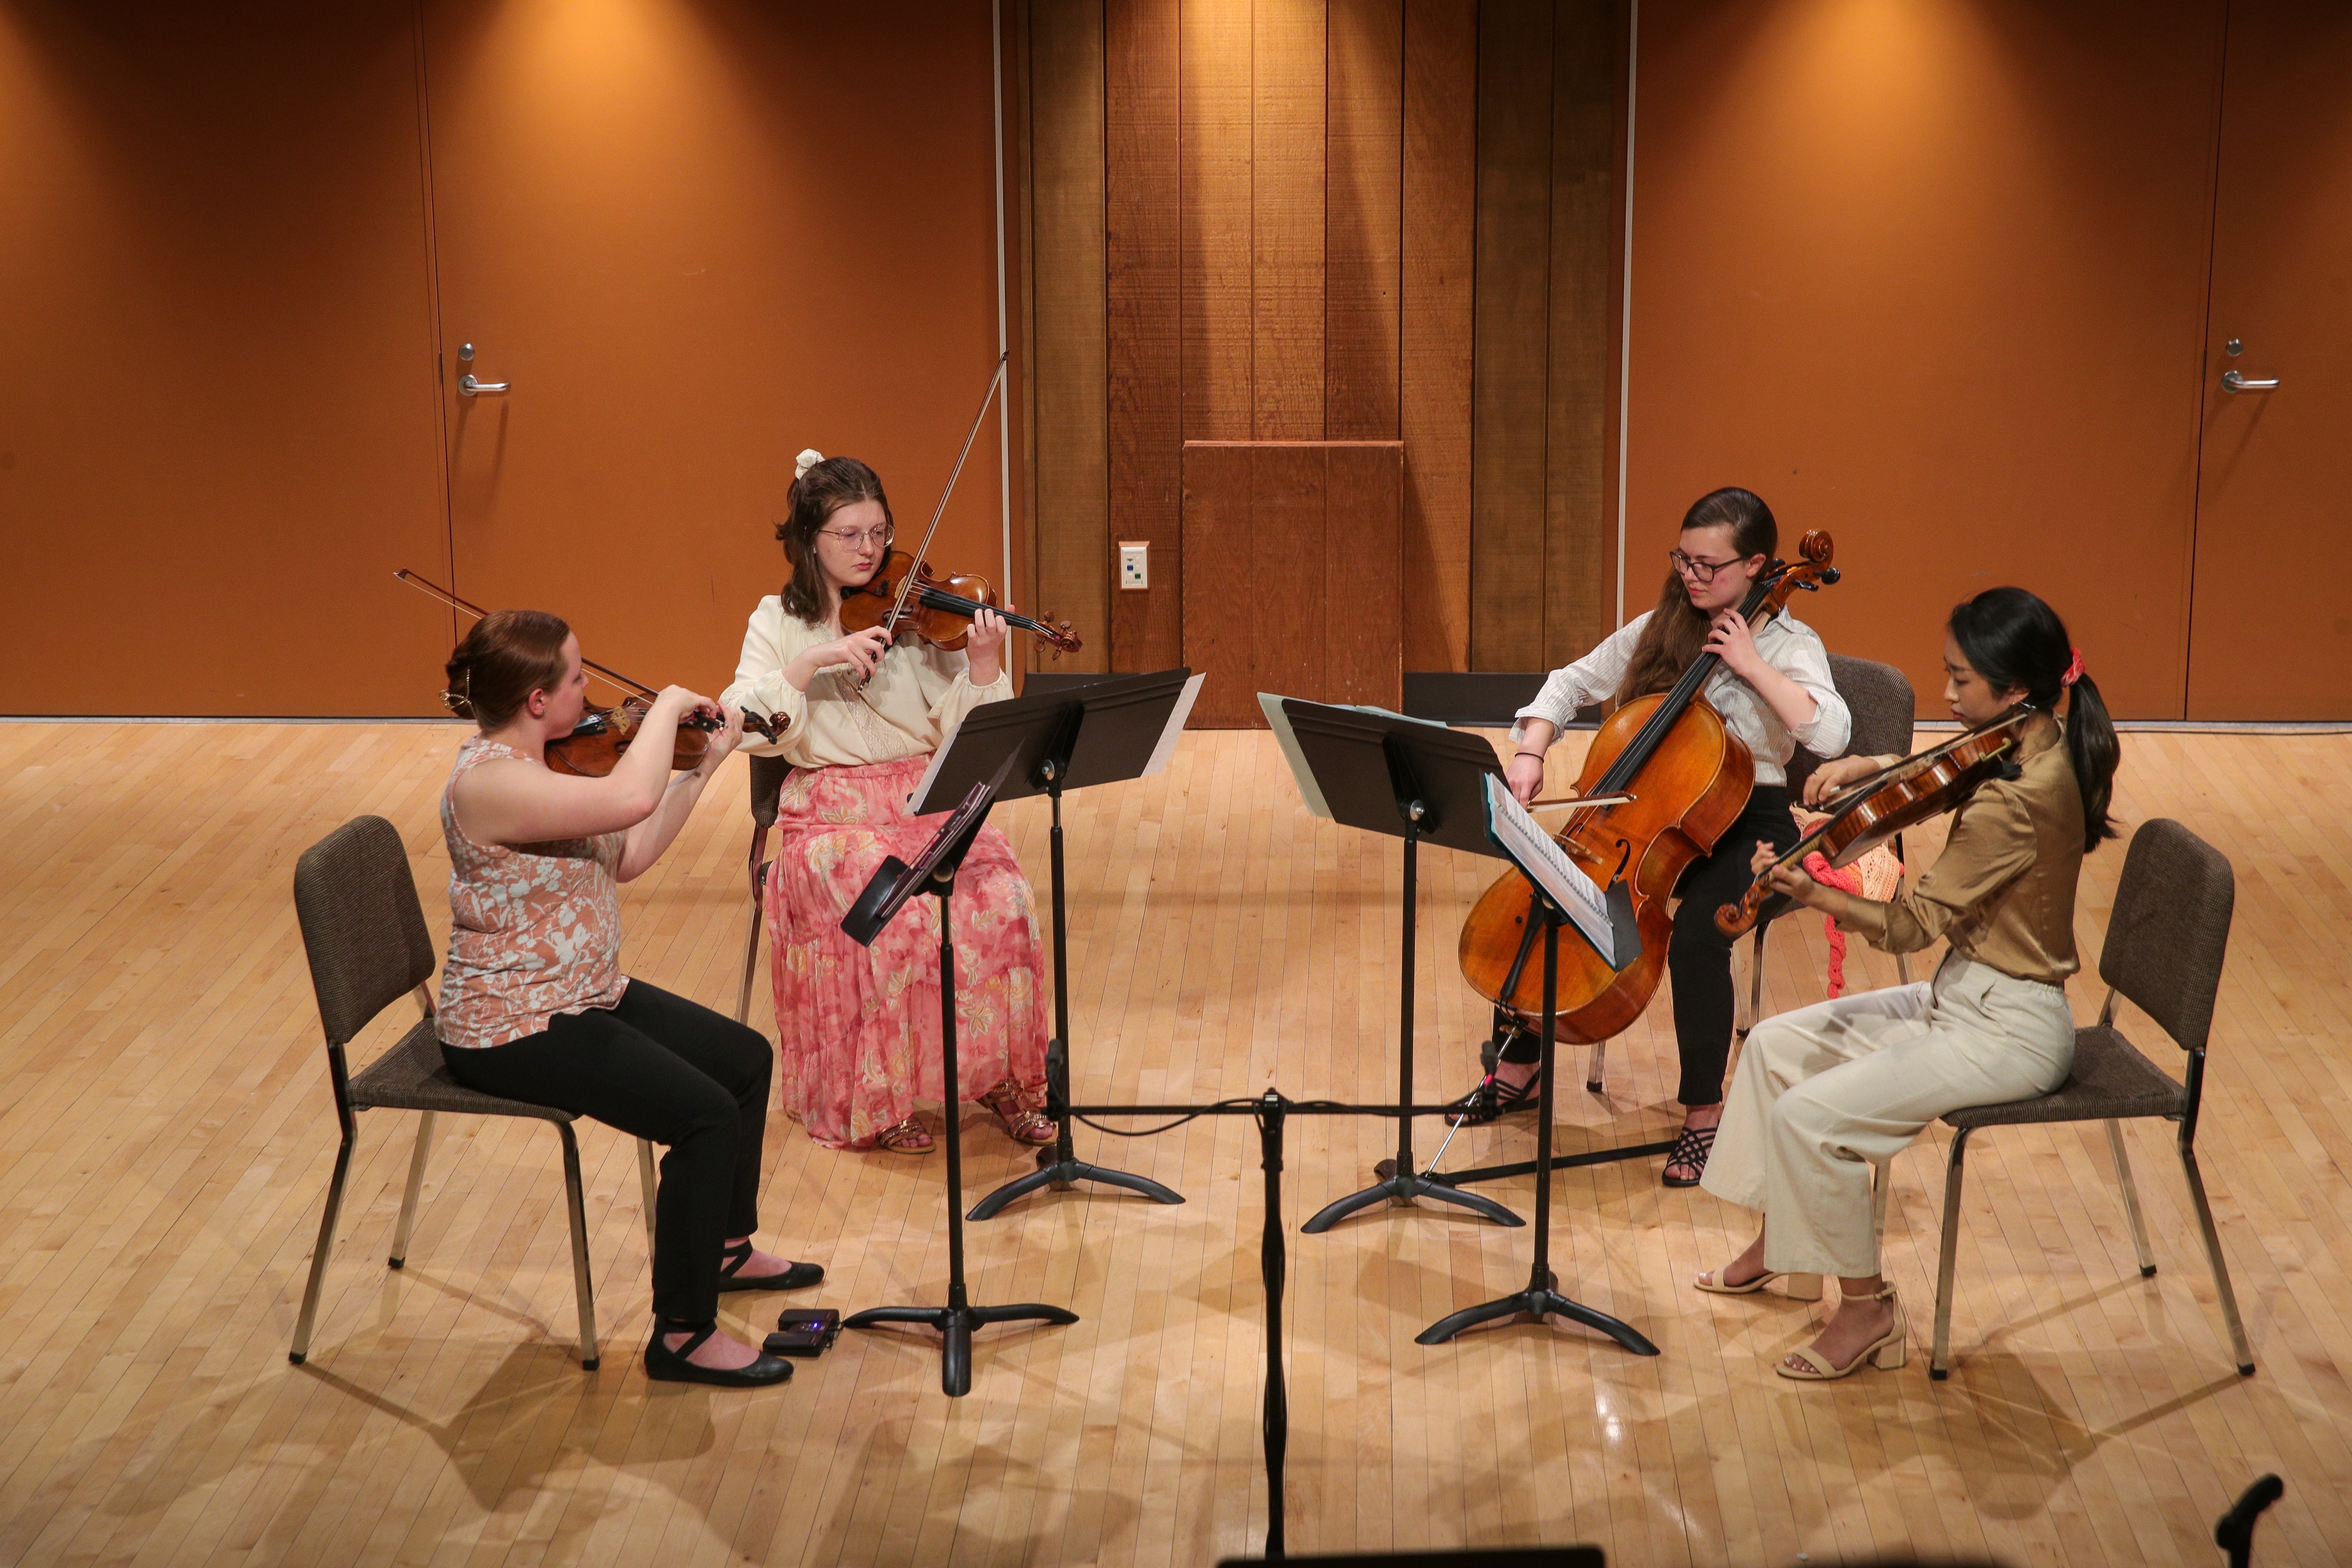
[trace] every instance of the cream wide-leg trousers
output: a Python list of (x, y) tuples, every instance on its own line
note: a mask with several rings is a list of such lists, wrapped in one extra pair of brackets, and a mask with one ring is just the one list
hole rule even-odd
[(1873, 1219), (1871, 1162), (1889, 1159), (1914, 1141), (1929, 1121), (1949, 1110), (2040, 1096), (2063, 1083), (2074, 1058), (2074, 1026), (2063, 989), (2011, 976), (1952, 953), (1931, 981), (1850, 995), (1764, 1019), (1749, 1034), (1727, 1097), (1725, 1114), (1700, 1184), (1722, 1199), (1764, 1212), (1766, 1268), (1864, 1279), (1881, 1271)]

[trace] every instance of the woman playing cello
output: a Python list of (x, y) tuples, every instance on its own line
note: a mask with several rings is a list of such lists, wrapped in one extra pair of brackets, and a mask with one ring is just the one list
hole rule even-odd
[[(1831, 679), (1827, 654), (1818, 635), (1784, 612), (1753, 630), (1738, 608), (1778, 548), (1777, 524), (1769, 507), (1749, 490), (1728, 487), (1702, 497), (1686, 512), (1658, 603), (1578, 661), (1553, 672), (1536, 699), (1518, 713), (1506, 779), (1522, 803), (1535, 799), (1544, 776), (1544, 753), (1579, 708), (1606, 699), (1627, 700), (1667, 689), (1706, 652), (1721, 659), (1701, 692), (1753, 756), (1755, 780), (1743, 815), (1719, 837), (1717, 851), (1693, 863), (1682, 877), (1667, 962), (1681, 1068), (1678, 1093), (1686, 1119), (1663, 1174), (1666, 1186), (1696, 1184), (1721, 1116), (1723, 1074), (1733, 1029), (1730, 941), (1712, 921), (1717, 906), (1744, 892), (1751, 879), (1748, 848), (1760, 838), (1785, 847), (1797, 836), (1785, 785), (1785, 766), (1796, 744), (1832, 757), (1846, 746), (1852, 721)], [(1538, 1067), (1536, 1041), (1522, 1030), (1505, 1045), (1494, 1072), (1458, 1104), (1474, 1122), (1534, 1103), (1530, 1086)]]

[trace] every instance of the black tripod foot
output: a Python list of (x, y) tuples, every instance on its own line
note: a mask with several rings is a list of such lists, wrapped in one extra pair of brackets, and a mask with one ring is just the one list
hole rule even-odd
[(1542, 1285), (1533, 1285), (1527, 1290), (1448, 1315), (1416, 1336), (1416, 1343), (1426, 1345), (1444, 1344), (1468, 1328), (1523, 1313), (1538, 1321), (1549, 1316), (1562, 1317), (1602, 1332), (1636, 1354), (1654, 1355), (1661, 1353), (1653, 1342), (1622, 1321), (1582, 1305)]
[(1075, 1182), (1086, 1181), (1133, 1192), (1163, 1205), (1181, 1205), (1186, 1201), (1181, 1194), (1154, 1180), (1072, 1159), (1058, 1159), (1047, 1164), (1042, 1153), (1039, 1171), (1017, 1178), (984, 1195), (968, 1213), (967, 1219), (980, 1222), (992, 1217), (1015, 1200), (1048, 1187), (1066, 1188)]
[(1396, 1173), (1393, 1161), (1383, 1161), (1376, 1169), (1391, 1173), (1374, 1185), (1339, 1199), (1324, 1207), (1300, 1226), (1302, 1234), (1320, 1234), (1353, 1214), (1384, 1203), (1409, 1204), (1422, 1197), (1463, 1207), (1504, 1226), (1522, 1226), (1526, 1222), (1501, 1204), (1477, 1194), (1464, 1191), (1433, 1181), (1423, 1174)]
[(1011, 1305), (953, 1308), (886, 1307), (862, 1310), (843, 1321), (844, 1328), (864, 1328), (890, 1323), (910, 1323), (933, 1328), (942, 1335), (942, 1391), (950, 1397), (960, 1397), (970, 1392), (971, 1332), (975, 1328), (994, 1323), (1034, 1321), (1066, 1326), (1079, 1321), (1068, 1310), (1039, 1303), (1023, 1303)]

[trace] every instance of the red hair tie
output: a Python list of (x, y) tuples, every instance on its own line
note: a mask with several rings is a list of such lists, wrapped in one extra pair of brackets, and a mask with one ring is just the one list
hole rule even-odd
[(2079, 648), (2072, 648), (2070, 663), (2061, 679), (2062, 688), (2072, 688), (2084, 673), (2084, 656)]

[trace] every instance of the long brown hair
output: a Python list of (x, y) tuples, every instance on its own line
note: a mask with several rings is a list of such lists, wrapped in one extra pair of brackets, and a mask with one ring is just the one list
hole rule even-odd
[(445, 704), (458, 717), (474, 719), (484, 732), (501, 728), (521, 710), (533, 690), (554, 691), (566, 672), (563, 647), (572, 631), (562, 617), (535, 609), (493, 611), (473, 626), (445, 664), (449, 687), (441, 694)]
[(869, 500), (880, 505), (890, 526), (896, 523), (878, 476), (864, 462), (851, 458), (829, 458), (814, 463), (794, 481), (787, 494), (787, 517), (775, 526), (775, 536), (783, 545), (793, 574), (781, 591), (782, 608), (805, 623), (818, 626), (829, 619), (838, 601), (817, 562), (814, 536), (839, 509)]
[[(1678, 571), (1670, 565), (1656, 605), (1637, 641), (1615, 697), (1620, 703), (1672, 688), (1704, 649), (1712, 616), (1692, 605)], [(1730, 527), (1733, 547), (1740, 563), (1759, 554), (1770, 558), (1777, 549), (1777, 524), (1769, 507), (1753, 492), (1735, 486), (1710, 492), (1690, 506), (1681, 524), (1683, 531), (1718, 525)]]

